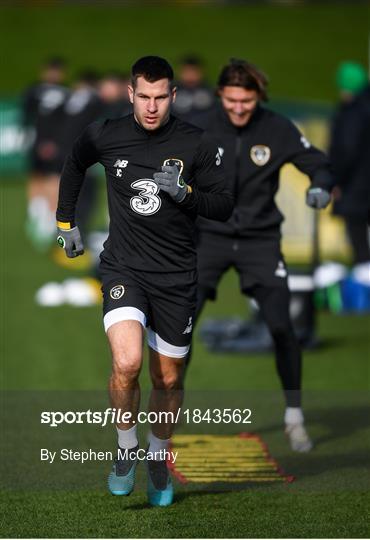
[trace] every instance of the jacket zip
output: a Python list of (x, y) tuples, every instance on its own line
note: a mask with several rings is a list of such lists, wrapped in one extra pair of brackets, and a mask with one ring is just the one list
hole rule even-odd
[[(239, 179), (241, 150), (242, 144), (242, 138), (241, 131), (242, 130), (238, 129), (236, 138), (235, 149), (235, 169), (234, 188), (233, 192), (234, 196), (234, 201), (238, 201), (237, 200), (239, 189)], [(233, 215), (235, 234), (238, 234), (239, 222), (239, 218), (237, 209), (235, 206), (234, 210)]]

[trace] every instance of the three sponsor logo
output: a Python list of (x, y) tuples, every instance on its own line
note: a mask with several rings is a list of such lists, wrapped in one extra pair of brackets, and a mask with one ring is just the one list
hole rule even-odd
[(189, 317), (189, 319), (186, 327), (182, 334), (184, 335), (186, 334), (190, 334), (192, 331), (192, 317)]
[(216, 155), (216, 163), (215, 161), (216, 166), (218, 166), (220, 165), (222, 161), (222, 157), (224, 153), (224, 148), (220, 147), (218, 147), (218, 151)]
[[(138, 191), (138, 194), (131, 197), (130, 202), (131, 209), (135, 212), (147, 216), (153, 215), (155, 213), (160, 209), (162, 201), (158, 194), (159, 194), (159, 186), (150, 178), (142, 178), (131, 182), (131, 188)], [(175, 158), (168, 158), (163, 161), (163, 166), (172, 166), (176, 165), (179, 171), (177, 183), (181, 187), (185, 184), (181, 174), (184, 168), (184, 165), (182, 160)], [(113, 166), (116, 170), (116, 177), (121, 178), (123, 177), (123, 171), (129, 164), (128, 160), (120, 159), (116, 159)]]

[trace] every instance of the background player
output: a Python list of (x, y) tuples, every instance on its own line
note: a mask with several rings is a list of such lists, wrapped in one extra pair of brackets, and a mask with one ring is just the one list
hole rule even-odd
[[(76, 142), (63, 170), (57, 215), (60, 236), (58, 240), (70, 258), (83, 253), (82, 240), (75, 222), (75, 207), (87, 167), (99, 161), (106, 169), (110, 223), (109, 236), (104, 245), (100, 268), (104, 301), (104, 324), (112, 353), (113, 363), (110, 384), (110, 397), (113, 406), (133, 414), (131, 423), (120, 423), (117, 427), (119, 448), (137, 452), (138, 446), (136, 422), (140, 398), (139, 375), (142, 363), (143, 329), (148, 325), (148, 341), (150, 349), (150, 371), (153, 387), (149, 407), (151, 411), (176, 411), (182, 400), (184, 362), (189, 350), (196, 299), (196, 254), (194, 242), (195, 220), (197, 215), (224, 220), (230, 216), (232, 209), (232, 195), (226, 190), (223, 169), (217, 157), (217, 147), (201, 130), (170, 115), (170, 107), (175, 97), (172, 68), (163, 58), (146, 56), (136, 62), (132, 69), (132, 81), (129, 91), (134, 113), (125, 117), (91, 125)], [(151, 504), (164, 506), (172, 503), (173, 489), (165, 460), (148, 461), (148, 496)], [(109, 478), (109, 488), (113, 494), (129, 494), (133, 489), (136, 459), (117, 459)], [(166, 449), (173, 429), (173, 423), (153, 424), (149, 439), (149, 452), (155, 453)]]
[(129, 76), (124, 73), (117, 71), (113, 71), (106, 74), (99, 83), (99, 95), (103, 102), (103, 111), (102, 116), (103, 118), (112, 119), (127, 115), (132, 112), (132, 106), (129, 100), (128, 95)]
[(53, 240), (55, 232), (55, 213), (58, 194), (59, 180), (64, 158), (60, 145), (60, 129), (63, 112), (63, 106), (69, 94), (68, 90), (63, 84), (65, 77), (65, 63), (62, 58), (57, 57), (47, 60), (41, 69), (41, 81), (31, 86), (25, 93), (23, 97), (23, 121), (27, 130), (31, 132), (32, 143), (29, 158), (30, 175), (27, 190), (28, 203), (26, 227), (26, 231), (33, 244), (40, 249), (47, 249)]
[[(72, 149), (74, 141), (78, 138), (87, 126), (103, 117), (104, 107), (103, 102), (98, 93), (97, 87), (98, 83), (98, 74), (93, 70), (89, 69), (85, 69), (78, 75), (71, 91), (63, 106), (63, 114), (60, 123), (59, 133), (60, 147), (64, 158), (68, 156)], [(87, 225), (91, 212), (96, 204), (97, 186), (97, 181), (96, 174), (90, 169), (87, 173), (87, 180), (84, 185), (79, 197), (76, 213), (76, 222), (82, 233), (86, 233)]]
[(360, 64), (353, 62), (344, 62), (337, 69), (337, 84), (340, 98), (340, 102), (333, 120), (331, 142), (329, 152), (330, 159), (335, 173), (336, 182), (334, 212), (344, 218), (348, 235), (352, 246), (354, 265), (362, 265), (364, 272), (365, 282), (370, 283), (369, 267), (370, 259), (369, 234), (370, 216), (370, 159), (369, 155), (370, 139), (370, 88), (367, 74), (365, 68)]
[(177, 93), (176, 101), (173, 106), (173, 112), (180, 118), (189, 122), (196, 124), (204, 118), (207, 113), (211, 110), (215, 102), (215, 97), (214, 92), (210, 86), (205, 82), (204, 68), (204, 64), (200, 57), (196, 55), (188, 55), (181, 59), (179, 70), (178, 79), (176, 83)]
[(215, 298), (217, 285), (221, 277), (231, 266), (239, 273), (241, 290), (256, 300), (274, 341), (277, 370), (284, 390), (286, 401), (285, 422), (292, 449), (301, 452), (310, 451), (312, 444), (303, 425), (304, 420), (301, 408), (301, 351), (292, 326), (289, 311), (290, 295), (287, 282), (287, 270), (280, 247), (280, 227), (283, 217), (274, 200), (278, 188), (280, 167), (289, 162), (310, 177), (312, 185), (307, 194), (307, 204), (315, 208), (324, 208), (330, 201), (329, 191), (333, 183), (325, 155), (310, 144), (290, 121), (282, 116), (262, 107), (259, 102), (266, 100), (267, 78), (258, 68), (242, 60), (234, 60), (224, 67), (219, 75), (218, 88), (221, 104), (210, 119), (207, 129), (218, 141), (219, 159), (223, 159), (228, 174), (229, 187), (234, 194), (235, 206), (231, 218), (224, 224), (202, 218), (198, 220), (200, 234), (198, 252), (199, 289), (198, 287), (197, 319), (206, 300)]

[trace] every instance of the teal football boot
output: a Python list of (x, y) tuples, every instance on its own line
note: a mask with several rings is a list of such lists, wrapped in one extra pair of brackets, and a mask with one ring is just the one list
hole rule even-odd
[(172, 504), (174, 495), (173, 485), (166, 462), (163, 460), (161, 461), (147, 460), (148, 474), (147, 494), (149, 503), (153, 506), (160, 506), (164, 507)]
[[(115, 458), (112, 470), (108, 477), (108, 488), (113, 495), (123, 495), (128, 496), (134, 489), (136, 467), (137, 465), (137, 459), (133, 460), (127, 459), (121, 459)], [(138, 446), (130, 450), (130, 452), (137, 452)]]

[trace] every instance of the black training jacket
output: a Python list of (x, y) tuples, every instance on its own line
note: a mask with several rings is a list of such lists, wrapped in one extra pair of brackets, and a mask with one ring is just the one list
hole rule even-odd
[(200, 230), (224, 235), (245, 237), (266, 235), (267, 236), (280, 237), (280, 224), (284, 219), (275, 202), (275, 196), (279, 186), (279, 173), (282, 166), (287, 163), (292, 163), (301, 171), (309, 176), (313, 186), (331, 190), (334, 183), (330, 172), (327, 156), (308, 142), (290, 120), (279, 114), (258, 106), (247, 125), (241, 128), (234, 127), (221, 107), (217, 108), (209, 120), (206, 131), (216, 139), (227, 176), (229, 189), (234, 194), (235, 206), (231, 217), (225, 224), (201, 218), (197, 221)]
[[(169, 272), (190, 270), (196, 268), (196, 253), (194, 240), (195, 220), (198, 215), (214, 219), (227, 220), (232, 213), (233, 197), (227, 189), (224, 170), (217, 154), (217, 146), (202, 130), (171, 116), (167, 124), (152, 132), (144, 130), (131, 115), (122, 118), (91, 124), (74, 144), (73, 149), (65, 163), (61, 179), (57, 217), (60, 221), (73, 223), (77, 199), (83, 182), (86, 169), (98, 161), (104, 166), (106, 174), (110, 221), (109, 234), (101, 258), (116, 265), (151, 272)], [(192, 192), (187, 194), (184, 201), (178, 205), (166, 192), (159, 191), (152, 179), (154, 172), (161, 170), (161, 166), (171, 159), (181, 164), (183, 178), (192, 188)]]
[(63, 115), (60, 121), (60, 144), (65, 158), (71, 150), (74, 142), (77, 138), (89, 124), (102, 118), (103, 104), (101, 100), (94, 89), (86, 87), (75, 89), (71, 92), (63, 107), (62, 113)]
[(337, 185), (341, 188), (341, 194), (334, 203), (334, 210), (336, 214), (364, 220), (369, 219), (370, 205), (370, 85), (351, 101), (343, 104), (337, 110), (333, 121), (331, 143), (329, 153)]
[(23, 122), (26, 127), (33, 127), (35, 130), (35, 138), (36, 142), (45, 141), (59, 142), (59, 137), (61, 121), (63, 114), (63, 106), (69, 95), (69, 90), (62, 85), (45, 83), (38, 83), (29, 88), (25, 93), (23, 97), (22, 107), (23, 111)]

